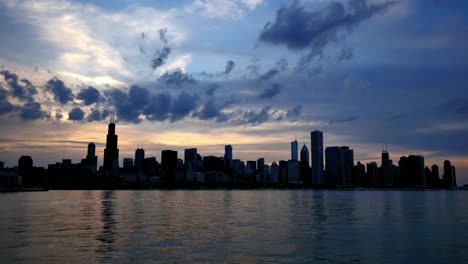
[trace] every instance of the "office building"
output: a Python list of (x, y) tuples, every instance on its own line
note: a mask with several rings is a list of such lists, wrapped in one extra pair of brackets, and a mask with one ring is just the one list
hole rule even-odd
[(114, 171), (116, 166), (118, 168), (119, 151), (118, 146), (118, 137), (115, 133), (115, 124), (113, 123), (113, 119), (112, 117), (111, 122), (108, 126), (108, 132), (106, 140), (106, 147), (104, 150), (104, 162), (103, 167), (105, 171)]
[(198, 166), (197, 165), (197, 148), (190, 148), (184, 150), (184, 163), (185, 167), (191, 167), (193, 171), (196, 171)]
[(291, 142), (291, 160), (299, 161), (298, 160), (298, 143), (295, 139), (295, 141)]
[(324, 176), (324, 168), (323, 137), (323, 133), (320, 131), (312, 131), (311, 134), (311, 155), (312, 177), (312, 184), (317, 185), (325, 185)]
[(137, 148), (135, 152), (135, 154), (134, 165), (137, 171), (142, 171), (143, 169), (143, 164), (145, 157), (145, 152), (143, 148)]
[(176, 177), (177, 164), (178, 160), (177, 155), (177, 151), (169, 150), (163, 150), (161, 153), (161, 167), (163, 171), (163, 178), (162, 180), (167, 183), (175, 183)]

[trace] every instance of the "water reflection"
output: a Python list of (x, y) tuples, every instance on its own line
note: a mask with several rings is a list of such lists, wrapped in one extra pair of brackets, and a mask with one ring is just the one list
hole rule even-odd
[[(96, 251), (106, 253), (110, 253), (114, 251), (114, 244), (116, 237), (116, 222), (114, 217), (115, 209), (115, 191), (103, 191), (101, 194), (101, 220), (102, 226), (101, 230), (96, 239), (100, 242)], [(109, 255), (104, 255), (105, 259)]]
[(468, 217), (468, 207), (465, 192), (414, 192), (308, 191), (297, 190), (293, 191), (65, 191), (60, 192), (11, 194), (0, 196), (0, 251), (2, 263), (34, 262), (40, 260), (48, 263), (81, 262), (206, 263), (433, 263), (463, 263), (468, 257), (468, 246), (466, 226)]

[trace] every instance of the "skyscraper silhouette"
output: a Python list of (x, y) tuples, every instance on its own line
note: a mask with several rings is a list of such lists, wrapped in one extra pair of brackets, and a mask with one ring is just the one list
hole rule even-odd
[(231, 169), (232, 161), (233, 158), (232, 151), (233, 150), (231, 145), (226, 145), (225, 148), (224, 160), (224, 164), (226, 169), (229, 170)]
[(324, 164), (323, 141), (323, 133), (320, 131), (312, 131), (311, 134), (311, 149), (312, 171), (312, 183), (315, 185), (324, 185)]
[(108, 132), (106, 140), (106, 147), (104, 151), (104, 162), (103, 166), (105, 171), (111, 171), (113, 168), (114, 163), (117, 163), (117, 167), (118, 165), (119, 154), (118, 143), (118, 137), (115, 133), (115, 126), (113, 118), (112, 117), (111, 121), (108, 126)]
[(295, 139), (295, 141), (291, 142), (291, 160), (299, 161), (298, 160), (298, 143)]
[(309, 164), (309, 153), (308, 149), (305, 144), (304, 144), (301, 150), (300, 155), (300, 161), (305, 163)]
[(190, 166), (194, 171), (197, 170), (198, 166), (197, 165), (197, 148), (190, 148), (184, 150), (184, 163), (186, 167), (188, 167)]
[(382, 152), (381, 157), (381, 166), (383, 166), (387, 165), (387, 161), (390, 160), (389, 151), (388, 153), (387, 147), (385, 147)]
[(97, 169), (98, 158), (95, 154), (95, 148), (96, 148), (95, 144), (91, 142), (91, 143), (88, 144), (87, 155), (85, 160), (84, 160), (86, 165), (91, 171), (94, 175), (96, 173)]
[(134, 165), (138, 172), (143, 170), (143, 164), (145, 157), (145, 152), (143, 148), (137, 148), (135, 152)]

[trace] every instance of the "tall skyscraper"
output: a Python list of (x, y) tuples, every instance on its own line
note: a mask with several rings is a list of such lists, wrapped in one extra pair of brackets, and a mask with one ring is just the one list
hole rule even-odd
[(354, 151), (348, 147), (341, 147), (341, 149), (343, 160), (343, 173), (344, 171), (343, 180), (343, 186), (347, 187), (352, 186), (353, 182), (352, 181), (352, 175), (354, 164)]
[(325, 151), (326, 155), (326, 169), (327, 173), (331, 176), (332, 184), (336, 186), (340, 186), (347, 187), (352, 185), (352, 172), (354, 165), (354, 157), (353, 150), (346, 146), (341, 147), (327, 147)]
[(261, 158), (257, 160), (257, 165), (258, 177), (257, 182), (262, 183), (264, 182), (265, 176), (265, 172), (264, 167), (265, 163), (264, 158)]
[(231, 169), (232, 161), (233, 157), (232, 150), (232, 146), (230, 145), (226, 145), (225, 148), (224, 160), (224, 164), (226, 169)]
[(103, 166), (105, 171), (112, 171), (114, 164), (118, 165), (119, 154), (118, 143), (118, 137), (115, 133), (115, 124), (113, 123), (113, 119), (112, 117), (111, 121), (108, 126), (108, 132), (106, 140), (106, 147), (104, 150), (104, 162)]
[(177, 155), (177, 151), (167, 150), (163, 150), (161, 153), (161, 167), (163, 171), (164, 175), (164, 179), (163, 180), (168, 183), (175, 183), (176, 177), (176, 173), (178, 160)]
[(309, 151), (305, 144), (304, 144), (301, 150), (300, 155), (300, 161), (308, 164), (309, 166)]
[(382, 152), (381, 157), (381, 166), (383, 166), (387, 165), (387, 163), (390, 159), (389, 153), (387, 149), (387, 147), (385, 147)]
[(145, 157), (145, 152), (143, 148), (137, 148), (135, 152), (134, 165), (137, 171), (142, 171), (143, 169), (143, 165)]
[(197, 148), (191, 148), (189, 149), (185, 149), (184, 152), (184, 163), (186, 167), (192, 166), (191, 167), (194, 172), (195, 171), (197, 170)]
[(312, 183), (315, 185), (324, 185), (324, 164), (323, 141), (323, 133), (320, 131), (312, 131), (311, 134), (311, 149), (312, 171)]
[(88, 144), (87, 155), (85, 161), (86, 166), (90, 169), (93, 174), (94, 174), (97, 172), (97, 168), (98, 158), (95, 154), (95, 148), (96, 148), (94, 143), (90, 143)]
[(274, 183), (278, 183), (279, 175), (279, 165), (275, 162), (274, 161), (271, 165), (271, 182)]
[(456, 173), (455, 168), (448, 159), (444, 163), (444, 171), (443, 180), (445, 187), (449, 188), (456, 187)]
[(312, 182), (311, 175), (311, 171), (309, 165), (309, 151), (305, 144), (304, 144), (300, 152), (300, 178), (303, 183), (309, 187)]
[(425, 176), (425, 172), (424, 157), (422, 156), (411, 155), (407, 157), (401, 157), (399, 163), (401, 174), (401, 184), (403, 187), (410, 188), (421, 187), (426, 186)]
[(298, 161), (298, 143), (295, 139), (295, 141), (291, 142), (291, 160)]

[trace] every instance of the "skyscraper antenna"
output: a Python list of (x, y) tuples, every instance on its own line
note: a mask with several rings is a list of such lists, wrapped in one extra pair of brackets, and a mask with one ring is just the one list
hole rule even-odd
[(114, 112), (111, 113), (110, 123), (114, 123)]

